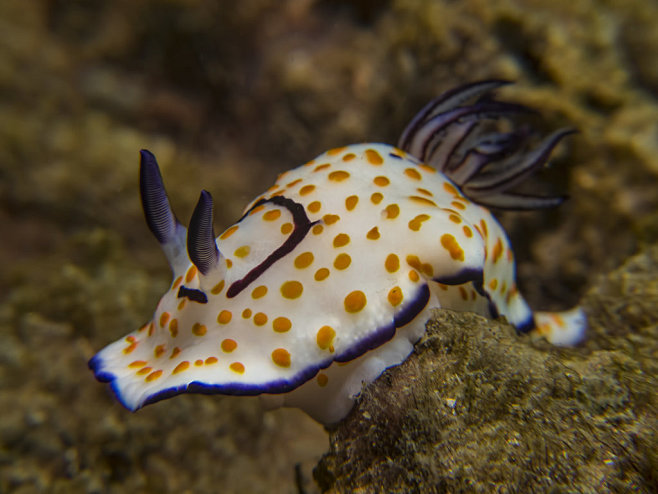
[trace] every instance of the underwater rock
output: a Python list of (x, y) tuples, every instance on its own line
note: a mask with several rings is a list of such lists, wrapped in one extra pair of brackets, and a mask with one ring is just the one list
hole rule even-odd
[(364, 390), (359, 402), (347, 419), (330, 433), (331, 448), (314, 472), (321, 489), (336, 492), (458, 492), (463, 491), (488, 492), (503, 484), (511, 492), (548, 490), (588, 492), (633, 490), (647, 493), (658, 485), (658, 430), (656, 386), (658, 363), (658, 245), (630, 259), (621, 268), (601, 278), (587, 294), (583, 304), (590, 322), (588, 341), (578, 349), (552, 348), (547, 343), (517, 336), (506, 321), (491, 321), (473, 314), (437, 310), (427, 325), (427, 335), (417, 344), (415, 352), (403, 365), (390, 369)]

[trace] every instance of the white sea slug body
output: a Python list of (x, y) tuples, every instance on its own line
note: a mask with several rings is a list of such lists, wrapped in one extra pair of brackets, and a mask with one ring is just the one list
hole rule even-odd
[(89, 362), (98, 380), (110, 382), (119, 400), (131, 410), (182, 392), (261, 395), (273, 406), (298, 406), (322, 423), (335, 423), (346, 415), (364, 382), (373, 381), (384, 369), (402, 362), (422, 335), (431, 307), (473, 311), (489, 317), (505, 316), (521, 333), (536, 329), (556, 344), (573, 344), (582, 337), (586, 320), (579, 309), (560, 314), (532, 313), (516, 288), (514, 258), (506, 234), (485, 206), (527, 209), (557, 205), (562, 198), (529, 197), (505, 192), (544, 164), (554, 146), (569, 131), (558, 131), (527, 152), (518, 151), (526, 133), (483, 133), (478, 123), (524, 109), (518, 106), (481, 97), (501, 85), (501, 81), (484, 81), (453, 90), (430, 103), (407, 127), (397, 148), (383, 144), (358, 144), (330, 150), (304, 165), (282, 174), (273, 187), (246, 207), (244, 216), (215, 239), (212, 224), (212, 198), (203, 190), (187, 230), (171, 211), (154, 155), (142, 150), (141, 191), (147, 222), (164, 249), (175, 275), (171, 288), (161, 299), (150, 323), (105, 348)]

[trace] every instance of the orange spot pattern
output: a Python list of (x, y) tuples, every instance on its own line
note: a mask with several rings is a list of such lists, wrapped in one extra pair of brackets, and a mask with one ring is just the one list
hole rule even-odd
[(441, 238), (441, 244), (450, 254), (452, 259), (464, 262), (464, 251), (459, 244), (453, 235), (449, 234), (443, 234)]

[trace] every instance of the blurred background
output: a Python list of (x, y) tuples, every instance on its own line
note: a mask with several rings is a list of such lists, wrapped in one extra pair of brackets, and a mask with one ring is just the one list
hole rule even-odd
[(276, 179), (278, 173), (301, 164), (332, 147), (363, 141), (394, 143), (409, 119), (431, 98), (457, 85), (489, 77), (516, 81), (500, 95), (541, 111), (540, 131), (571, 125), (581, 132), (560, 145), (542, 179), (546, 192), (568, 193), (572, 199), (553, 211), (500, 214), (517, 253), (520, 286), (534, 308), (563, 309), (573, 306), (596, 277), (615, 267), (644, 246), (658, 242), (658, 4), (641, 0), (461, 0), (390, 0), (116, 1), (9, 0), (0, 2), (0, 394), (0, 492), (298, 492), (300, 486), (314, 493), (311, 470), (328, 446), (327, 432), (295, 409), (264, 413), (256, 399), (183, 395), (132, 414), (123, 409), (88, 370), (86, 362), (97, 350), (146, 322), (171, 280), (166, 260), (143, 220), (138, 193), (138, 150), (146, 147), (157, 155), (175, 211), (186, 222), (203, 187), (215, 197), (215, 229), (218, 233), (237, 219), (243, 207)]

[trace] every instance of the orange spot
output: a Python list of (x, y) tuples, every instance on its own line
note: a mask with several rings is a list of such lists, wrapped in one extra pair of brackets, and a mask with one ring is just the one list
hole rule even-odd
[(326, 163), (327, 164), (317, 165), (319, 166), (315, 167), (314, 172), (318, 172), (327, 168), (331, 166), (330, 164)]
[(436, 169), (428, 165), (424, 164), (419, 164), (421, 165), (418, 165), (422, 170), (428, 173), (436, 173)]
[(419, 196), (411, 195), (413, 196), (409, 196), (409, 199), (414, 202), (418, 204), (427, 206), (427, 205), (436, 207), (436, 203), (433, 201), (429, 199)]
[(220, 239), (224, 240), (228, 238), (238, 230), (238, 225), (235, 225), (230, 227), (220, 235)]
[(291, 363), (291, 357), (290, 353), (286, 350), (282, 348), (278, 348), (273, 351), (271, 355), (273, 362), (277, 365), (281, 367), (290, 367)]
[(390, 273), (394, 273), (398, 270), (400, 265), (398, 256), (392, 253), (387, 256), (387, 257), (385, 261), (385, 266), (386, 270)]
[(454, 207), (461, 210), (465, 210), (466, 208), (466, 206), (462, 203), (458, 201), (452, 201), (451, 204)]
[(455, 260), (464, 261), (464, 252), (463, 250), (453, 235), (449, 234), (444, 234), (441, 238), (441, 244), (450, 254), (452, 259)]
[(318, 224), (314, 226), (313, 225), (312, 232), (313, 234), (317, 235), (321, 234), (324, 228), (323, 225)]
[(138, 343), (137, 342), (133, 342), (123, 350), (123, 353), (127, 355), (128, 354), (132, 353), (137, 347)]
[(217, 319), (218, 323), (223, 324), (227, 324), (231, 321), (232, 317), (232, 313), (230, 311), (226, 310), (222, 310), (218, 315)]
[(295, 299), (301, 296), (303, 291), (303, 285), (299, 281), (291, 280), (292, 281), (287, 281), (282, 284), (280, 290), (283, 297), (289, 299)]
[(346, 146), (342, 146), (342, 147), (333, 148), (327, 151), (327, 153), (329, 156), (333, 156), (339, 154), (345, 150), (346, 148)]
[(299, 255), (295, 258), (294, 263), (295, 267), (299, 269), (304, 269), (311, 265), (314, 259), (314, 255), (310, 252), (304, 252)]
[(332, 214), (328, 214), (322, 217), (325, 224), (330, 225), (335, 223), (340, 220), (340, 216)]
[(189, 368), (191, 366), (190, 365), (189, 361), (183, 361), (177, 365), (172, 372), (172, 374), (176, 374), (181, 372)]
[(428, 191), (427, 189), (421, 188), (417, 188), (416, 190), (420, 193), (428, 196), (433, 197), (433, 196), (432, 192)]
[(401, 288), (398, 286), (394, 286), (389, 292), (387, 297), (390, 304), (394, 307), (398, 305), (402, 302), (403, 298), (403, 294)]
[(263, 220), (268, 221), (274, 221), (278, 219), (281, 215), (281, 211), (278, 209), (272, 209), (274, 210), (270, 210), (263, 214)]
[(550, 316), (554, 323), (558, 325), (559, 327), (563, 328), (565, 327), (565, 323), (563, 319), (557, 314), (552, 313)]
[(329, 349), (332, 345), (336, 334), (335, 330), (331, 327), (325, 325), (319, 329), (316, 336), (316, 340), (317, 344), (320, 349), (325, 350)]
[[(151, 321), (148, 327), (148, 333), (147, 333), (149, 337), (152, 336), (155, 330), (155, 325), (153, 321)], [(184, 299), (183, 302), (184, 302), (188, 299)]]
[(182, 282), (183, 278), (184, 277), (181, 276), (177, 277), (172, 286), (172, 289), (177, 289)]
[(156, 359), (163, 355), (166, 351), (166, 348), (165, 350), (166, 345), (164, 344), (160, 344), (162, 345), (157, 345), (154, 349), (154, 355)]
[(346, 171), (338, 170), (339, 171), (334, 171), (329, 174), (328, 176), (329, 180), (340, 182), (348, 178), (349, 178), (350, 174)]
[(160, 317), (159, 321), (160, 327), (164, 328), (169, 320), (170, 318), (170, 313), (168, 312), (163, 312)]
[(468, 226), (464, 225), (463, 228), (464, 235), (469, 238), (470, 238), (473, 236), (473, 232), (472, 231)]
[(223, 289), (226, 281), (222, 280), (214, 286), (211, 290), (211, 293), (215, 295), (220, 294)]
[(181, 349), (179, 347), (175, 347), (172, 351), (171, 356), (170, 354), (170, 359), (172, 359), (176, 357), (177, 355), (181, 353)]
[(500, 238), (498, 238), (495, 245), (493, 249), (492, 256), (493, 262), (495, 263), (501, 258), (503, 251), (503, 247), (502, 242)]
[(273, 320), (272, 326), (273, 324), (273, 330), (279, 333), (283, 333), (288, 331), (291, 329), (292, 325), (291, 321), (285, 317), (278, 317)]
[(346, 312), (351, 313), (356, 313), (362, 310), (366, 306), (367, 302), (366, 296), (363, 292), (359, 290), (355, 290), (350, 293), (345, 297), (344, 302), (344, 307)]
[(415, 255), (409, 255), (406, 257), (406, 261), (408, 265), (418, 270), (421, 270), (422, 264), (420, 261), (419, 257)]
[(371, 230), (368, 231), (367, 235), (366, 235), (368, 239), (372, 240), (376, 240), (380, 238), (380, 234), (378, 230), (378, 227), (374, 226)]
[(208, 357), (207, 359), (206, 357), (205, 363), (206, 365), (210, 365), (214, 364), (218, 362), (218, 359), (215, 357)]
[(302, 179), (300, 178), (291, 182), (286, 185), (287, 188), (290, 188), (296, 185), (302, 181)]
[(413, 282), (418, 282), (420, 278), (418, 272), (414, 270), (411, 270), (408, 275), (410, 280)]
[[(177, 309), (179, 312), (183, 310), (187, 303), (187, 298), (183, 298), (179, 304), (178, 303)], [(149, 333), (149, 337), (150, 335), (152, 333)]]
[(386, 209), (386, 215), (388, 219), (394, 219), (399, 215), (400, 211), (399, 206), (396, 204), (391, 204), (387, 206), (386, 205), (385, 211)]
[(315, 185), (305, 185), (299, 190), (299, 194), (303, 196), (309, 194), (315, 190)]
[(406, 168), (404, 172), (406, 176), (414, 180), (421, 180), (421, 175), (416, 169), (412, 168)]
[(202, 359), (199, 359), (195, 360), (195, 366), (202, 366), (204, 362)]
[(450, 214), (449, 217), (449, 219), (453, 222), (457, 224), (461, 223), (462, 222), (462, 218), (455, 214)]
[(370, 199), (373, 204), (378, 204), (383, 200), (383, 196), (381, 193), (377, 192), (371, 195)]
[(267, 294), (268, 290), (268, 289), (265, 285), (261, 285), (259, 286), (258, 286), (253, 290), (251, 295), (253, 299), (258, 299), (263, 297)]
[(504, 280), (501, 284), (500, 290), (501, 294), (504, 294), (506, 291), (507, 286), (505, 281)]
[(236, 341), (232, 339), (224, 339), (221, 343), (221, 347), (224, 352), (227, 353), (233, 352), (237, 347), (238, 345)]
[(261, 312), (259, 312), (254, 315), (254, 323), (258, 326), (262, 326), (266, 324), (268, 319), (267, 315)]
[(197, 323), (194, 324), (192, 328), (192, 332), (197, 336), (201, 336), (205, 335), (207, 331), (207, 327), (204, 325), (197, 322)]
[(137, 375), (144, 375), (148, 374), (152, 371), (152, 367), (148, 366), (150, 367), (145, 367), (141, 369), (136, 372)]
[(227, 268), (231, 268), (233, 264), (233, 263), (231, 259), (227, 259), (225, 260)]
[(449, 193), (457, 197), (460, 195), (458, 190), (451, 184), (448, 182), (444, 182), (443, 185), (444, 190)]
[(484, 219), (483, 218), (480, 222), (480, 226), (484, 237), (487, 237), (488, 235), (488, 230), (487, 225)]
[(185, 279), (187, 283), (191, 282), (193, 280), (197, 273), (197, 269), (193, 264), (187, 271)]
[(348, 254), (344, 253), (340, 253), (335, 259), (334, 263), (334, 267), (339, 270), (343, 270), (347, 268), (348, 268), (351, 263), (351, 258)]
[(145, 381), (150, 382), (155, 380), (159, 378), (163, 373), (163, 371), (161, 370), (157, 370), (148, 375), (145, 379)]
[(344, 233), (341, 233), (337, 235), (336, 236), (333, 241), (333, 246), (336, 248), (342, 247), (350, 243), (350, 236)]
[(234, 251), (234, 255), (239, 258), (243, 258), (249, 255), (250, 251), (250, 246), (245, 245), (239, 247)]
[(345, 203), (346, 209), (349, 211), (353, 210), (356, 206), (359, 200), (358, 196), (354, 195), (353, 195), (346, 198)]
[[(255, 207), (249, 212), (249, 214), (250, 216), (256, 214), (265, 209), (265, 205), (263, 204), (260, 205)], [(274, 186), (267, 190), (269, 191), (272, 191), (276, 189), (277, 187), (278, 186)]]
[(365, 152), (366, 158), (369, 163), (375, 165), (380, 165), (383, 163), (383, 159), (380, 154), (376, 151), (372, 149), (367, 149)]
[(235, 372), (239, 374), (243, 374), (245, 371), (245, 366), (240, 362), (234, 362), (229, 365), (230, 369)]
[(308, 210), (313, 213), (317, 213), (321, 208), (321, 202), (319, 201), (312, 201), (307, 207)]
[(468, 294), (466, 290), (463, 286), (459, 286), (459, 290), (461, 297), (464, 301), (467, 301), (468, 299)]
[(383, 176), (376, 176), (373, 181), (375, 185), (382, 187), (388, 186), (390, 184), (390, 180), (387, 177)]
[(325, 268), (321, 268), (316, 271), (314, 278), (317, 281), (322, 281), (328, 277), (330, 273), (329, 269)]
[(320, 387), (325, 387), (328, 383), (328, 377), (326, 374), (320, 373), (317, 376), (317, 382)]
[(147, 363), (146, 361), (140, 360), (136, 360), (129, 364), (128, 367), (133, 368), (139, 368), (144, 367)]
[(497, 278), (496, 280), (495, 278), (490, 281), (489, 286), (491, 289), (492, 290), (496, 290), (498, 283)]
[(282, 234), (288, 234), (293, 230), (293, 226), (292, 223), (288, 222), (287, 222), (283, 224), (282, 224), (280, 229)]
[(247, 308), (245, 309), (244, 309), (242, 313), (242, 317), (245, 319), (249, 319), (251, 317), (252, 313), (251, 309)]
[(422, 214), (418, 215), (413, 219), (409, 221), (408, 226), (412, 231), (419, 231), (422, 225), (422, 222), (426, 221), (431, 218), (430, 217), (430, 216), (425, 214)]
[(352, 153), (349, 153), (344, 156), (343, 156), (342, 160), (345, 162), (347, 162), (353, 160), (356, 156), (356, 155)]
[(432, 276), (433, 278), (434, 273), (432, 265), (428, 263), (424, 263), (421, 267), (422, 272), (427, 276), (431, 278)]

